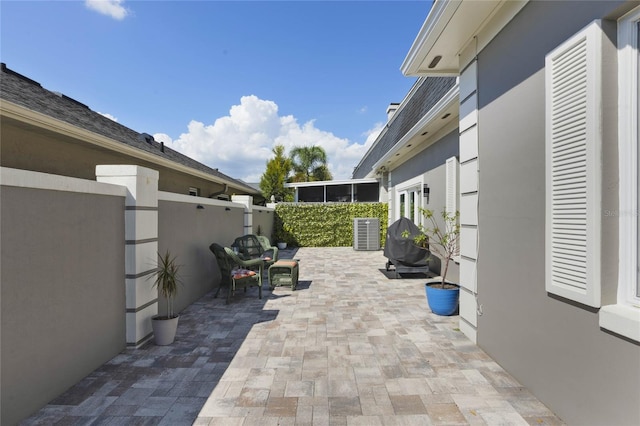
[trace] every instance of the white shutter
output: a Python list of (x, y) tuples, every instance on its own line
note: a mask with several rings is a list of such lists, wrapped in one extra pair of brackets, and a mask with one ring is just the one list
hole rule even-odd
[(600, 21), (595, 21), (547, 55), (545, 67), (546, 85), (546, 199), (546, 291), (592, 307), (600, 307), (600, 277), (601, 163), (602, 127), (601, 110), (601, 84), (602, 32)]
[(446, 176), (446, 194), (445, 209), (448, 214), (454, 214), (458, 210), (457, 195), (458, 166), (458, 161), (456, 157), (451, 157), (446, 160), (445, 170)]

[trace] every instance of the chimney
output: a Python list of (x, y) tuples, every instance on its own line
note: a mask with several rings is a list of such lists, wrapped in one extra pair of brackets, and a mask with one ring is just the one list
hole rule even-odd
[(399, 107), (399, 103), (390, 103), (390, 104), (386, 110), (388, 118), (388, 121), (390, 121)]

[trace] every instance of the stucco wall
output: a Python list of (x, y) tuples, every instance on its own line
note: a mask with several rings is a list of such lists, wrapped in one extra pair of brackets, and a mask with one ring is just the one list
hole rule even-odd
[[(478, 319), (478, 344), (568, 424), (640, 424), (638, 401), (640, 393), (640, 346), (599, 329), (597, 311), (549, 296), (545, 290), (545, 90), (544, 64), (545, 55), (594, 19), (606, 17), (620, 2), (581, 2), (578, 8), (575, 2), (530, 2), (500, 34), (480, 53), (478, 62), (479, 112), (479, 168), (480, 172), (478, 290), (482, 314)], [(615, 122), (611, 122), (611, 107), (615, 108), (615, 99), (604, 99), (609, 122), (605, 122), (603, 205), (617, 205), (617, 171)], [(617, 225), (612, 217), (608, 223), (603, 219), (604, 285), (606, 298), (617, 278)], [(607, 93), (615, 97), (615, 87)]]
[(2, 185), (0, 206), (1, 224), (0, 278), (1, 284), (1, 388), (2, 424), (13, 424), (42, 406), (125, 348), (124, 233), (124, 196), (97, 195), (7, 186)]
[(254, 234), (260, 234), (269, 238), (270, 242), (275, 245), (276, 242), (272, 240), (274, 224), (275, 209), (263, 207), (255, 206), (253, 208), (253, 230)]
[[(215, 258), (209, 249), (209, 245), (214, 242), (229, 246), (237, 236), (242, 235), (244, 222), (244, 207), (238, 204), (184, 196), (185, 202), (171, 201), (163, 201), (161, 193), (158, 208), (158, 251), (163, 254), (167, 249), (178, 258), (178, 264), (182, 265), (180, 274), (183, 282), (174, 304), (174, 311), (179, 312), (211, 290), (219, 286), (220, 276)], [(166, 313), (166, 301), (160, 296), (157, 309), (161, 315)], [(204, 209), (198, 209), (196, 205), (202, 205)]]

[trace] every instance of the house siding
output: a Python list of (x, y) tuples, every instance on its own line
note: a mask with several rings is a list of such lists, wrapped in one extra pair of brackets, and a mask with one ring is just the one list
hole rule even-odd
[[(436, 219), (440, 226), (444, 226), (439, 214), (445, 209), (446, 199), (446, 160), (451, 157), (457, 157), (459, 152), (458, 133), (456, 129), (435, 142), (395, 169), (391, 171), (393, 202), (391, 209), (390, 223), (398, 219), (393, 213), (398, 202), (398, 186), (402, 187), (404, 182), (420, 177), (423, 183), (430, 186), (430, 195), (428, 201), (421, 193), (418, 201), (422, 207), (432, 210), (436, 213)], [(459, 279), (459, 265), (455, 262), (450, 262), (447, 279), (456, 283)], [(434, 263), (430, 265), (431, 272), (441, 274), (440, 265)], [(424, 218), (418, 217), (414, 222), (418, 224), (426, 225)]]
[[(640, 424), (638, 401), (640, 394), (640, 346), (599, 329), (597, 310), (551, 296), (545, 292), (545, 55), (593, 20), (609, 17), (623, 2), (581, 2), (578, 8), (575, 2), (529, 2), (478, 56), (479, 164), (480, 169), (478, 219), (479, 224), (478, 295), (482, 314), (478, 317), (478, 344), (491, 356), (568, 424)], [(617, 205), (617, 170), (616, 125), (610, 105), (615, 105), (615, 90), (610, 90), (605, 101), (603, 164), (603, 205)], [(603, 232), (603, 300), (610, 300), (617, 278), (617, 224), (613, 217), (602, 220)]]

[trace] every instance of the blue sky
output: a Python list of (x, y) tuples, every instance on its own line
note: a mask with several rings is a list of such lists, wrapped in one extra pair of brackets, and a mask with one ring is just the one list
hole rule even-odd
[(50, 90), (61, 92), (139, 132), (149, 133), (180, 151), (231, 176), (257, 183), (275, 144), (281, 143), (289, 150), (294, 146), (320, 145), (327, 151), (330, 169), (337, 180), (350, 178), (351, 172), (386, 121), (386, 108), (390, 102), (401, 102), (415, 81), (398, 70), (430, 9), (431, 1), (141, 1), (2, 1), (0, 7), (0, 59), (11, 69), (35, 80)]

